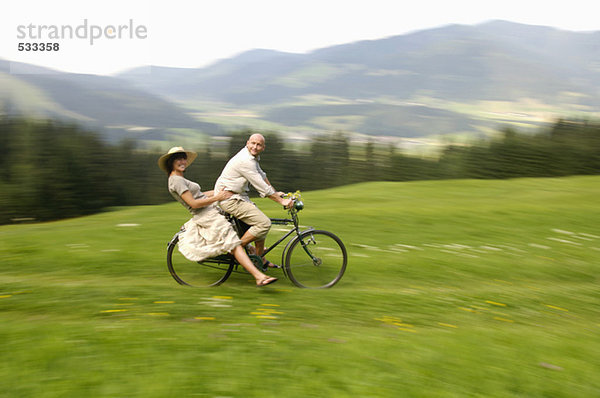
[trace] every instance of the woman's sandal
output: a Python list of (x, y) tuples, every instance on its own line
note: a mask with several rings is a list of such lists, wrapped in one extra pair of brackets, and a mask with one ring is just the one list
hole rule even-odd
[(256, 284), (257, 287), (263, 287), (273, 283), (277, 281), (278, 279), (279, 278), (271, 277), (267, 277)]

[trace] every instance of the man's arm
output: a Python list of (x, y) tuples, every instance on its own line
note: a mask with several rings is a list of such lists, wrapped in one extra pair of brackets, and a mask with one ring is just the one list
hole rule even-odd
[(265, 174), (263, 177), (264, 171), (262, 174), (259, 172), (260, 168), (258, 166), (257, 162), (253, 161), (245, 161), (240, 163), (239, 167), (239, 171), (248, 182), (257, 190), (261, 197), (269, 197), (277, 193), (276, 191), (268, 181)]
[[(291, 199), (285, 199), (282, 197), (286, 194), (285, 193), (278, 191), (273, 194), (266, 197), (268, 197), (269, 198), (280, 204), (286, 208), (290, 208), (293, 204), (293, 200)], [(270, 182), (267, 177), (266, 174), (259, 169), (259, 172), (262, 172), (261, 175), (263, 175), (263, 180), (270, 186), (275, 190), (275, 189)]]
[(280, 204), (287, 209), (287, 208), (291, 208), (293, 204), (293, 200), (289, 198), (283, 198), (282, 196), (284, 195), (283, 192), (277, 192), (273, 194), (268, 196), (268, 198), (269, 198)]

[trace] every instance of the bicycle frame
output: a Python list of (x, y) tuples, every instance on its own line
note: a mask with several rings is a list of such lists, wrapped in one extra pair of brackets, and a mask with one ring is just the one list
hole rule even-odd
[[(281, 243), (295, 233), (296, 236), (289, 240), (282, 252), (281, 264), (283, 265), (288, 249), (293, 242), (299, 239), (303, 233), (314, 230), (313, 226), (301, 231), (298, 220), (298, 209), (294, 207), (289, 210), (291, 218), (270, 218), (272, 225), (288, 225), (293, 224), (293, 227), (282, 237), (265, 249), (262, 256), (265, 256), (269, 253)], [(309, 251), (305, 242), (301, 242), (301, 244), (306, 253), (315, 261), (314, 256)], [(238, 228), (237, 224), (233, 223), (236, 229)], [(239, 265), (236, 260), (236, 267)], [(283, 268), (285, 274), (285, 266)]]
[[(300, 233), (299, 228), (295, 223), (293, 229), (291, 229), (282, 237), (270, 246), (263, 252), (263, 256), (267, 254), (276, 247), (287, 238), (294, 233), (298, 236)], [(277, 225), (288, 225), (295, 220), (285, 219), (271, 219), (272, 224)]]

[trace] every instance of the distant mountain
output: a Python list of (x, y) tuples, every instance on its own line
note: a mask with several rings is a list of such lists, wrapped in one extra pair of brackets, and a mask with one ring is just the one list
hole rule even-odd
[(543, 118), (542, 114), (567, 113), (585, 114), (600, 107), (600, 32), (578, 33), (501, 21), (493, 21), (475, 26), (452, 25), (379, 40), (363, 41), (321, 49), (307, 54), (292, 54), (266, 50), (253, 50), (201, 69), (180, 69), (153, 67), (150, 75), (127, 73), (119, 76), (147, 90), (171, 99), (193, 103), (212, 101), (242, 109), (253, 109), (259, 119), (294, 128), (344, 128), (364, 134), (410, 136), (482, 131), (504, 122), (536, 126)]
[(164, 96), (176, 99), (187, 98), (204, 98), (209, 97), (220, 100), (227, 100), (227, 93), (244, 92), (265, 82), (294, 71), (298, 66), (298, 61), (302, 59), (301, 55), (291, 54), (268, 50), (251, 50), (236, 57), (220, 61), (207, 68), (201, 69), (191, 69), (160, 67), (152, 66), (149, 73), (141, 73), (137, 69), (122, 73), (118, 77), (131, 81), (139, 87)]
[(221, 131), (217, 125), (196, 120), (185, 111), (173, 103), (159, 96), (137, 88), (132, 83), (120, 78), (91, 75), (64, 73), (20, 63), (19, 70), (30, 73), (10, 74), (10, 65), (8, 61), (0, 60), (0, 111), (15, 115), (22, 115), (71, 121), (99, 130), (109, 138), (115, 140), (133, 136), (137, 138), (163, 140), (164, 129), (192, 129), (209, 134), (215, 134)]
[(269, 50), (252, 50), (203, 68), (175, 68), (151, 66), (110, 77), (62, 73), (28, 65), (20, 68), (39, 68), (31, 74), (9, 74), (9, 62), (0, 60), (0, 112), (73, 120), (100, 130), (111, 140), (127, 137), (148, 141), (178, 141), (204, 134), (216, 135), (233, 128), (244, 127), (268, 128), (295, 135), (332, 130), (339, 130), (373, 136), (415, 137), (488, 135), (504, 124), (534, 128), (552, 121), (554, 117), (595, 116), (600, 106), (600, 32), (578, 33), (546, 27), (494, 21), (474, 26), (451, 25), (378, 40), (362, 41), (320, 49), (306, 54), (293, 54)]
[(496, 21), (476, 26), (453, 25), (380, 40), (364, 41), (326, 48), (303, 55), (266, 50), (253, 50), (202, 69), (178, 69), (152, 67), (152, 74), (124, 74), (120, 76), (154, 92), (174, 98), (209, 98), (240, 104), (266, 104), (308, 94), (362, 98), (390, 95), (402, 99), (410, 99), (422, 91), (447, 100), (514, 100), (524, 96), (554, 101), (558, 92), (571, 90), (585, 94), (590, 102), (597, 103), (600, 78), (600, 32), (588, 33), (573, 33), (550, 28)]

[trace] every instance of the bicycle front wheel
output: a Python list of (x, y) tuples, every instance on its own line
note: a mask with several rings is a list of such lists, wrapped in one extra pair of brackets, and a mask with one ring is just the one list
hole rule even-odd
[(224, 255), (209, 259), (200, 262), (190, 261), (177, 250), (178, 237), (176, 237), (168, 244), (167, 255), (167, 266), (172, 277), (180, 284), (195, 287), (205, 287), (221, 285), (230, 275), (234, 267), (234, 260), (232, 256), (228, 255)]
[(334, 286), (342, 277), (345, 271), (347, 263), (347, 254), (345, 246), (339, 238), (331, 232), (319, 230), (312, 230), (301, 233), (299, 237), (292, 242), (285, 258), (285, 270), (288, 277), (296, 286), (306, 288), (328, 288)]

